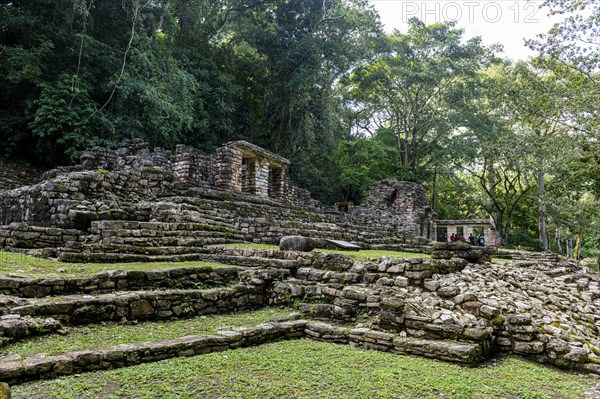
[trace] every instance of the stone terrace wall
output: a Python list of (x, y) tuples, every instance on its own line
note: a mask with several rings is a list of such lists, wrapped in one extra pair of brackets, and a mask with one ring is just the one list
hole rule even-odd
[[(99, 221), (180, 222), (207, 225), (206, 232), (194, 232), (184, 244), (174, 241), (158, 228), (154, 241), (147, 237), (126, 237), (120, 240), (138, 253), (143, 246), (153, 247), (152, 255), (159, 255), (154, 249), (173, 246), (194, 247), (214, 243), (248, 240), (266, 243), (277, 243), (282, 235), (297, 234), (320, 239), (330, 238), (350, 241), (369, 247), (393, 247), (402, 244), (427, 222), (427, 209), (421, 200), (423, 188), (412, 183), (391, 181), (391, 188), (396, 187), (392, 205), (387, 204), (383, 193), (372, 194), (369, 200), (353, 214), (321, 212), (307, 191), (293, 186), (285, 172), (286, 160), (245, 142), (234, 142), (222, 147), (218, 153), (234, 147), (246, 151), (244, 156), (264, 156), (270, 171), (268, 175), (281, 180), (263, 179), (261, 185), (267, 183), (268, 196), (258, 196), (254, 193), (230, 191), (218, 188), (224, 175), (221, 170), (230, 162), (190, 147), (178, 146), (175, 154), (161, 149), (149, 150), (142, 140), (123, 141), (115, 151), (97, 147), (83, 153), (81, 165), (54, 170), (45, 174), (46, 180), (40, 183), (0, 192), (0, 246), (7, 248), (53, 248), (67, 246), (66, 236), (79, 243), (98, 244), (103, 231), (92, 231), (93, 223)], [(52, 230), (27, 230), (26, 226), (78, 230), (77, 234)], [(399, 214), (401, 193), (405, 198), (403, 212)], [(103, 252), (102, 248), (88, 249), (92, 252)], [(238, 184), (238, 176), (228, 176)], [(115, 238), (108, 244), (118, 244)]]
[(39, 226), (70, 228), (88, 228), (91, 220), (106, 219), (139, 219), (144, 213), (144, 207), (138, 203), (142, 199), (151, 200), (172, 191), (174, 186), (174, 176), (154, 168), (128, 170), (117, 173), (109, 173), (103, 170), (77, 172), (61, 175), (49, 181), (4, 192), (0, 196), (0, 225), (8, 225), (15, 222)]
[(0, 191), (13, 189), (21, 186), (33, 184), (39, 182), (44, 171), (41, 169), (32, 166), (26, 162), (18, 160), (8, 160), (0, 159)]
[(426, 356), (466, 364), (473, 364), (481, 360), (482, 354), (477, 346), (464, 344), (416, 341), (365, 328), (346, 329), (323, 323), (312, 322), (304, 320), (265, 323), (255, 327), (218, 331), (215, 335), (189, 336), (176, 339), (133, 344), (125, 344), (99, 350), (84, 350), (39, 358), (34, 357), (22, 359), (18, 356), (0, 364), (0, 378), (12, 384), (18, 384), (27, 381), (52, 378), (84, 372), (118, 368), (183, 356), (193, 356), (291, 339), (308, 338), (320, 341), (402, 354), (412, 354)]
[(118, 290), (130, 290), (174, 288), (191, 289), (203, 287), (207, 288), (225, 286), (237, 281), (240, 277), (238, 268), (234, 267), (228, 268), (193, 267), (187, 268), (162, 269), (151, 271), (125, 271), (121, 270), (104, 272), (84, 277), (58, 277), (24, 278), (0, 276), (0, 294), (16, 296), (26, 298), (39, 298), (50, 295), (65, 295), (87, 293), (108, 293)]
[(175, 289), (155, 291), (119, 292), (94, 296), (63, 296), (59, 298), (30, 299), (20, 306), (0, 309), (0, 313), (39, 317), (51, 317), (65, 323), (72, 324), (98, 323), (102, 321), (145, 320), (164, 320), (173, 317), (189, 317), (232, 312), (255, 309), (263, 306), (265, 300), (262, 286), (237, 285), (230, 288), (218, 288), (206, 290), (191, 290)]
[(215, 184), (217, 172), (216, 156), (209, 155), (191, 146), (177, 145), (175, 160), (173, 164), (173, 171), (177, 180), (190, 181), (199, 181), (206, 182), (211, 185)]

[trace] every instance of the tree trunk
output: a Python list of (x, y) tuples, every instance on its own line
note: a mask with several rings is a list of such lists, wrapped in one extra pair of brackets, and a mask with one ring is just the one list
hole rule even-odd
[(557, 226), (556, 233), (556, 241), (558, 252), (562, 254), (561, 234), (561, 231), (560, 226)]
[(573, 238), (569, 232), (567, 239), (566, 238), (567, 252), (567, 259), (573, 259)]
[(580, 260), (581, 256), (581, 248), (583, 244), (583, 237), (580, 233), (577, 237), (576, 244), (576, 249), (574, 253), (575, 254), (575, 258), (578, 262)]
[(502, 246), (506, 247), (507, 245), (508, 247), (508, 242), (510, 227), (512, 216), (510, 215), (506, 217), (506, 222), (504, 228), (503, 226), (502, 239)]
[(431, 208), (432, 208), (435, 213), (436, 198), (437, 194), (437, 172), (438, 168), (437, 163), (434, 167), (433, 185), (432, 196)]
[(418, 176), (418, 168), (419, 158), (417, 142), (417, 130), (413, 128), (412, 135), (412, 180), (417, 182), (419, 181)]
[(546, 213), (545, 190), (545, 175), (543, 171), (538, 171), (538, 180), (539, 217), (539, 240), (541, 248), (545, 251), (549, 250), (548, 249), (548, 243), (547, 220)]

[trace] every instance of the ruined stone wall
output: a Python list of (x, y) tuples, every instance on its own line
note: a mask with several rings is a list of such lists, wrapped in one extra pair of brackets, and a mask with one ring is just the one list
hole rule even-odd
[(198, 181), (205, 182), (211, 185), (215, 184), (217, 169), (216, 159), (214, 155), (209, 155), (191, 146), (177, 145), (175, 159), (173, 162), (173, 171), (178, 181)]
[(63, 229), (51, 227), (30, 226), (22, 223), (14, 223), (9, 226), (0, 226), (0, 249), (13, 249), (52, 248), (63, 247), (69, 243), (79, 241), (84, 232), (72, 229)]
[(433, 211), (429, 205), (429, 200), (423, 187), (417, 183), (387, 179), (374, 184), (368, 191), (364, 202), (359, 206), (352, 208), (351, 213), (366, 218), (370, 218), (376, 223), (385, 220), (393, 224), (398, 224), (398, 231), (413, 236), (423, 236), (431, 239), (433, 232)]
[(217, 149), (216, 158), (216, 173), (215, 186), (235, 192), (244, 192), (263, 198), (270, 198), (276, 201), (302, 206), (318, 207), (319, 203), (310, 197), (310, 193), (306, 190), (293, 186), (288, 171), (289, 160), (244, 141), (233, 141)]
[(146, 143), (139, 139), (129, 139), (120, 143), (116, 150), (98, 147), (87, 150), (82, 153), (80, 164), (73, 167), (58, 168), (58, 173), (47, 177), (54, 177), (59, 174), (81, 170), (114, 171), (138, 170), (148, 168), (153, 168), (164, 172), (173, 174), (178, 181), (186, 181), (205, 182), (209, 184), (214, 184), (216, 173), (216, 166), (215, 157), (207, 154), (200, 150), (190, 146), (177, 145), (175, 155), (170, 151), (157, 147), (151, 153)]
[(174, 179), (173, 175), (154, 168), (124, 170), (119, 173), (111, 173), (104, 170), (76, 172), (59, 176), (50, 181), (3, 192), (0, 196), (0, 225), (8, 225), (15, 222), (39, 226), (71, 228), (86, 228), (91, 220), (108, 219), (123, 219), (144, 220), (144, 214), (149, 215), (148, 211), (140, 201), (153, 199), (172, 191), (174, 186)]
[[(83, 153), (80, 165), (56, 169), (45, 174), (46, 180), (37, 184), (4, 191), (0, 195), (0, 223), (2, 234), (0, 244), (7, 248), (39, 248), (42, 242), (42, 248), (54, 248), (66, 245), (64, 238), (74, 234), (51, 231), (24, 231), (22, 225), (10, 227), (14, 223), (47, 228), (74, 229), (81, 231), (73, 241), (105, 245), (104, 249), (140, 252), (142, 247), (191, 247), (237, 240), (249, 240), (265, 243), (277, 243), (283, 235), (296, 234), (321, 239), (339, 239), (354, 242), (367, 247), (389, 247), (405, 243), (407, 238), (424, 233), (429, 214), (423, 189), (415, 183), (384, 181), (371, 190), (364, 206), (354, 208), (352, 214), (321, 212), (307, 190), (294, 187), (287, 172), (288, 160), (246, 142), (231, 142), (218, 149), (216, 155), (208, 155), (192, 147), (178, 146), (175, 154), (158, 148), (151, 152), (142, 140), (124, 140), (116, 150), (93, 148)], [(106, 220), (168, 223), (174, 221), (210, 226), (202, 232), (188, 226), (175, 231), (182, 236), (177, 241), (168, 230), (156, 229), (149, 232), (156, 236), (131, 237), (127, 235), (107, 237), (91, 228), (93, 222)]]
[(215, 181), (215, 185), (218, 187), (236, 192), (242, 192), (242, 169), (235, 166), (238, 165), (242, 166), (242, 154), (240, 150), (231, 143), (229, 143), (217, 149), (216, 153), (217, 163), (216, 167), (217, 173)]
[(119, 292), (108, 294), (102, 294), (88, 298), (83, 298), (76, 303), (68, 298), (54, 301), (51, 306), (46, 306), (46, 299), (32, 300), (27, 304), (9, 309), (1, 309), (2, 312), (24, 316), (50, 317), (69, 324), (96, 323), (103, 321), (120, 321), (124, 317), (129, 319), (144, 320), (155, 320), (168, 319), (172, 317), (186, 317), (233, 312), (260, 308), (264, 302), (264, 297), (260, 287), (237, 285), (230, 288), (219, 288), (207, 290), (179, 290), (175, 289), (155, 291)]
[(0, 159), (0, 190), (9, 190), (14, 188), (39, 182), (44, 171), (42, 169), (34, 167), (26, 162), (18, 160), (6, 160)]

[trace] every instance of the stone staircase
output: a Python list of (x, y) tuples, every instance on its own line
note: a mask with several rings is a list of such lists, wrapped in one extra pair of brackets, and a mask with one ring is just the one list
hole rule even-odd
[[(33, 336), (58, 333), (63, 326), (118, 322), (164, 321), (255, 309), (266, 306), (293, 306), (305, 315), (305, 320), (277, 321), (252, 328), (221, 331), (218, 335), (185, 337), (154, 343), (132, 343), (108, 349), (81, 351), (42, 358), (0, 361), (0, 379), (15, 383), (79, 372), (124, 366), (179, 356), (189, 356), (286, 339), (306, 338), (372, 350), (427, 357), (469, 365), (476, 365), (498, 350), (539, 359), (548, 351), (567, 360), (581, 348), (570, 348), (555, 340), (546, 345), (539, 337), (540, 330), (530, 314), (502, 313), (500, 309), (477, 303), (477, 295), (464, 293), (448, 282), (460, 276), (470, 279), (474, 272), (463, 260), (409, 259), (380, 259), (376, 261), (354, 262), (351, 257), (333, 254), (212, 247), (198, 249), (202, 259), (228, 263), (235, 267), (221, 269), (203, 268), (182, 268), (148, 271), (113, 271), (85, 277), (19, 278), (0, 278), (0, 314), (0, 346)], [(598, 283), (566, 270), (550, 279), (565, 277), (570, 289), (598, 290)], [(191, 222), (137, 222), (130, 230), (152, 230), (149, 223), (159, 226), (170, 223), (173, 231)], [(581, 369), (596, 373), (595, 364), (581, 363)], [(491, 263), (489, 272), (499, 273), (499, 267)], [(576, 368), (579, 363), (570, 362), (567, 366)]]
[(83, 242), (70, 242), (58, 252), (58, 259), (65, 261), (103, 262), (164, 261), (198, 260), (204, 246), (214, 244), (220, 244), (243, 241), (246, 237), (237, 233), (229, 226), (223, 223), (219, 225), (196, 222), (146, 222), (115, 220), (94, 221), (88, 235)]
[(317, 240), (334, 239), (348, 241), (365, 248), (398, 249), (406, 245), (403, 238), (398, 237), (395, 226), (372, 226), (366, 221), (362, 222), (345, 214), (327, 214), (313, 210), (280, 206), (271, 203), (249, 202), (178, 196), (161, 198), (150, 206), (144, 202), (144, 215), (139, 220), (125, 219), (111, 219), (91, 221), (88, 229), (71, 241), (65, 242), (55, 251), (58, 258), (64, 261), (90, 261), (95, 262), (196, 260), (199, 248), (209, 245), (247, 241), (276, 244), (283, 235), (303, 235)]
[[(249, 310), (265, 306), (294, 302), (300, 295), (307, 300), (296, 305), (309, 316), (330, 320), (328, 323), (300, 320), (289, 322), (276, 322), (247, 329), (224, 331), (214, 336), (187, 337), (155, 343), (132, 343), (112, 348), (97, 350), (93, 349), (57, 355), (22, 359), (0, 359), (0, 380), (16, 383), (99, 369), (119, 367), (180, 356), (187, 356), (286, 339), (308, 338), (367, 349), (431, 357), (464, 364), (476, 364), (486, 356), (486, 344), (481, 342), (451, 342), (407, 335), (406, 332), (359, 327), (347, 327), (342, 324), (361, 315), (381, 316), (381, 311), (393, 309), (395, 302), (384, 299), (383, 290), (388, 294), (395, 288), (378, 284), (369, 274), (389, 275), (399, 271), (398, 264), (358, 266), (348, 257), (338, 255), (250, 250), (214, 247), (210, 249), (212, 255), (228, 257), (232, 265), (245, 258), (244, 267), (218, 268), (182, 268), (148, 271), (111, 271), (83, 277), (24, 278), (0, 277), (0, 291), (7, 295), (0, 298), (1, 345), (34, 336), (54, 334), (64, 327), (109, 322), (140, 322), (156, 320), (170, 320)], [(278, 288), (302, 286), (301, 290), (284, 299)], [(146, 222), (128, 222), (131, 232), (151, 226)], [(396, 295), (398, 310), (405, 304)], [(331, 320), (338, 320), (342, 325), (331, 324)], [(105, 224), (106, 231), (115, 224)], [(308, 309), (321, 309), (320, 313)], [(411, 283), (419, 282), (406, 278)]]

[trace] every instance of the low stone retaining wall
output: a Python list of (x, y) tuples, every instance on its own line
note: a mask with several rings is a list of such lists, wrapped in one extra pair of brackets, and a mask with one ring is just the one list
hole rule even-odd
[(192, 267), (188, 268), (178, 268), (147, 271), (122, 271), (122, 270), (103, 272), (84, 277), (25, 278), (21, 278), (0, 276), (0, 294), (11, 295), (26, 298), (39, 298), (51, 295), (57, 295), (110, 293), (117, 290), (126, 291), (147, 289), (174, 288), (188, 289), (209, 288), (229, 285), (239, 279), (239, 269), (234, 267), (228, 268)]
[(360, 328), (348, 329), (324, 323), (312, 322), (307, 324), (306, 331), (307, 337), (320, 341), (347, 344), (356, 347), (400, 354), (421, 356), (470, 365), (475, 365), (484, 359), (489, 353), (485, 353), (484, 346), (476, 343), (439, 341), (412, 338), (368, 328)]
[(288, 339), (303, 337), (307, 321), (300, 320), (287, 322), (263, 324), (253, 328), (247, 328), (236, 331), (223, 331), (216, 335), (194, 336), (188, 336), (172, 340), (165, 340), (153, 343), (124, 344), (101, 350), (83, 350), (60, 355), (48, 356), (40, 355), (20, 360), (13, 359), (8, 362), (0, 363), (0, 380), (13, 384), (34, 380), (55, 378), (59, 376), (74, 374), (89, 371), (104, 370), (130, 366), (177, 357), (192, 356), (242, 347), (251, 346)]
[(103, 321), (120, 321), (124, 319), (147, 320), (168, 319), (172, 317), (188, 317), (219, 313), (227, 313), (258, 308), (262, 306), (265, 301), (262, 287), (255, 286), (239, 285), (229, 288), (202, 290), (174, 290), (129, 292), (106, 294), (95, 296), (76, 296), (35, 300), (30, 300), (29, 304), (12, 308), (1, 309), (3, 314), (14, 314), (56, 318), (62, 322), (70, 324), (97, 323)]
[(11, 249), (20, 248), (28, 249), (35, 248), (53, 248), (65, 246), (67, 242), (79, 240), (83, 233), (82, 231), (73, 229), (65, 229), (50, 227), (30, 226), (19, 223), (14, 223), (7, 226), (0, 226), (0, 248), (7, 248)]
[(221, 331), (214, 335), (196, 336), (192, 335), (171, 340), (130, 344), (123, 344), (100, 350), (82, 350), (59, 355), (49, 356), (42, 354), (24, 359), (17, 356), (9, 356), (0, 360), (0, 380), (13, 384), (34, 380), (55, 378), (61, 376), (90, 371), (113, 369), (178, 357), (186, 357), (292, 339), (307, 338), (339, 344), (348, 344), (355, 347), (396, 353), (421, 355), (464, 364), (473, 365), (483, 359), (481, 349), (475, 344), (437, 342), (405, 338), (366, 328), (347, 329), (323, 323), (296, 320), (294, 321), (265, 323), (251, 328), (242, 328), (231, 331)]
[(349, 256), (337, 254), (329, 254), (318, 252), (303, 252), (255, 249), (247, 248), (221, 247), (207, 247), (203, 249), (202, 258), (208, 260), (220, 263), (251, 267), (263, 267), (290, 269), (295, 269), (301, 267), (310, 267), (331, 270), (345, 271), (350, 269), (354, 264), (354, 260)]

